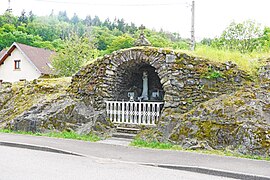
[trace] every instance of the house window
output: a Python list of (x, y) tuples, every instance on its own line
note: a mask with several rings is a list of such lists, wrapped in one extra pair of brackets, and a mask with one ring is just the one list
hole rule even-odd
[(21, 69), (21, 60), (14, 60), (14, 69), (17, 70)]

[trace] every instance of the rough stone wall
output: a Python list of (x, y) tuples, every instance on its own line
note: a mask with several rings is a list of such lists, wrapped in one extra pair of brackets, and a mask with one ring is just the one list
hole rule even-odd
[(265, 64), (265, 65), (260, 67), (259, 72), (258, 70), (260, 84), (262, 88), (269, 89), (270, 89), (270, 58), (269, 58), (264, 62), (260, 62)]
[(222, 64), (213, 62), (196, 57), (190, 56), (184, 53), (176, 52), (169, 50), (147, 47), (138, 47), (115, 52), (111, 55), (107, 55), (100, 59), (85, 67), (73, 77), (70, 91), (78, 97), (89, 100), (96, 110), (100, 110), (105, 108), (104, 100), (113, 100), (114, 97), (113, 92), (117, 87), (118, 81), (122, 78), (117, 77), (120, 73), (123, 64), (131, 64), (130, 67), (135, 62), (138, 64), (148, 64), (155, 68), (159, 77), (165, 93), (164, 98), (165, 103), (159, 124), (159, 128), (164, 132), (166, 132), (170, 125), (171, 120), (168, 118), (171, 113), (184, 113), (201, 103), (218, 96), (233, 92), (247, 82), (249, 78), (245, 73), (237, 68), (235, 64), (229, 63)]

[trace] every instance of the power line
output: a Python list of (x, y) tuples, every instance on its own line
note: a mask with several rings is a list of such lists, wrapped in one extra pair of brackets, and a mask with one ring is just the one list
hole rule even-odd
[(128, 7), (128, 6), (132, 7), (139, 6), (137, 7), (150, 6), (169, 6), (182, 5), (186, 5), (189, 3), (185, 2), (179, 2), (163, 3), (147, 3), (139, 4), (135, 3), (131, 4), (124, 4), (102, 3), (96, 3), (80, 2), (74, 2), (64, 1), (48, 0), (35, 0), (33, 1), (46, 2), (50, 3), (67, 4), (74, 4), (81, 5), (98, 6), (124, 6)]

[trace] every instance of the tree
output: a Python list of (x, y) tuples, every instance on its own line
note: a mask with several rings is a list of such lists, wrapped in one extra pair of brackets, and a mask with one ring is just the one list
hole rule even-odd
[(112, 24), (110, 20), (108, 19), (110, 18), (106, 18), (103, 24), (103, 26), (107, 27), (108, 29), (112, 30)]
[(80, 20), (77, 14), (75, 12), (72, 18), (71, 17), (71, 22), (74, 24), (78, 24)]
[(91, 30), (91, 39), (93, 43), (97, 49), (102, 51), (107, 50), (108, 46), (111, 44), (115, 37), (111, 31), (106, 27), (93, 27)]
[(101, 26), (102, 22), (100, 20), (98, 16), (95, 16), (92, 20), (92, 25), (95, 26)]
[(49, 17), (54, 17), (54, 9), (52, 9), (50, 14)]
[(83, 65), (92, 59), (96, 57), (96, 51), (90, 43), (89, 38), (85, 36), (81, 37), (80, 37), (74, 33), (70, 36), (70, 38), (65, 41), (63, 49), (59, 50), (55, 56), (53, 57), (52, 64), (56, 71), (59, 76), (70, 76), (77, 72)]
[(27, 18), (26, 13), (24, 9), (21, 13), (21, 15), (18, 19), (18, 22), (21, 24), (27, 24), (28, 22), (28, 16)]
[(4, 24), (1, 29), (1, 31), (6, 32), (12, 32), (16, 31), (16, 27), (12, 24)]
[(200, 44), (204, 45), (211, 46), (213, 40), (210, 38), (203, 38), (200, 42)]
[[(60, 11), (56, 17), (52, 12), (51, 16), (35, 16), (32, 12), (26, 13), (22, 11), (21, 15), (17, 17), (8, 12), (0, 15), (0, 49), (4, 48), (11, 45), (15, 41), (31, 45), (53, 49), (60, 49), (64, 47), (63, 41), (70, 38), (71, 32), (75, 32), (79, 37), (83, 37), (87, 33), (91, 43), (96, 47), (100, 55), (110, 52), (117, 49), (130, 47), (131, 37), (138, 37), (140, 32), (134, 23), (129, 24), (125, 23), (124, 19), (119, 19), (115, 18), (113, 22), (108, 18), (103, 21), (100, 20), (98, 16), (91, 18), (91, 16), (87, 16), (82, 22), (75, 13), (71, 20), (67, 16), (66, 11)], [(180, 48), (185, 48), (187, 42), (180, 38), (179, 34), (175, 34), (167, 32), (157, 32), (153, 30), (147, 30), (145, 34), (153, 46), (163, 47)]]
[(129, 48), (133, 46), (135, 39), (131, 37), (131, 36), (127, 34), (123, 34), (122, 36), (118, 36), (118, 37), (114, 39), (108, 48), (107, 54), (108, 53), (110, 53), (116, 50), (127, 48)]
[(58, 16), (57, 17), (59, 21), (69, 22), (69, 19), (67, 15), (66, 11), (59, 11)]
[(260, 41), (262, 45), (263, 50), (265, 51), (269, 51), (270, 49), (270, 27), (265, 27), (263, 33), (262, 38), (261, 36)]
[(124, 33), (126, 32), (124, 19), (122, 17), (121, 21), (119, 18), (117, 21), (117, 29), (118, 29)]
[(223, 48), (231, 50), (238, 50), (242, 53), (253, 52), (251, 51), (257, 50), (260, 46), (260, 42), (259, 40), (262, 35), (262, 28), (256, 22), (248, 20), (241, 23), (237, 23), (233, 22), (225, 29), (220, 38), (216, 39), (214, 43), (213, 41), (213, 45), (218, 47), (219, 48)]
[(138, 29), (135, 24), (131, 22), (131, 23), (130, 27), (128, 24), (126, 28), (129, 33), (131, 34), (135, 34), (135, 33)]
[(87, 15), (83, 22), (86, 26), (92, 26), (92, 19), (90, 15)]
[(32, 22), (35, 18), (35, 16), (31, 10), (28, 14), (29, 21)]
[(6, 32), (1, 32), (0, 30), (0, 49), (2, 49), (10, 46), (13, 42), (17, 42), (29, 45), (33, 45), (34, 43), (35, 42), (42, 41), (42, 38), (38, 36), (30, 35), (26, 33), (20, 31)]
[(11, 24), (16, 25), (17, 23), (17, 17), (13, 16), (13, 14), (9, 12), (5, 12), (1, 17), (0, 15), (0, 27), (4, 25), (5, 24)]
[(63, 29), (61, 29), (59, 25), (61, 24), (56, 17), (52, 17), (49, 16), (45, 17), (40, 17), (36, 18), (33, 22), (27, 24), (27, 32), (30, 34), (37, 35), (43, 38), (43, 40), (48, 41), (53, 41), (54, 39), (58, 39)]

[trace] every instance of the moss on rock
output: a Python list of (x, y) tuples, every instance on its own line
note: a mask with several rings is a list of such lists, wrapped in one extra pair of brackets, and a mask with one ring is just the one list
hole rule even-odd
[(178, 123), (169, 134), (169, 139), (177, 144), (181, 144), (184, 146), (195, 139), (199, 142), (202, 141), (206, 141), (209, 146), (215, 149), (224, 149), (229, 148), (245, 154), (249, 154), (266, 156), (270, 156), (269, 142), (270, 138), (270, 109), (263, 108), (266, 103), (268, 107), (270, 103), (268, 98), (270, 94), (269, 92), (261, 89), (248, 88), (246, 87), (230, 95), (223, 95), (219, 97), (203, 103), (192, 110), (180, 116), (178, 120), (174, 120)]

